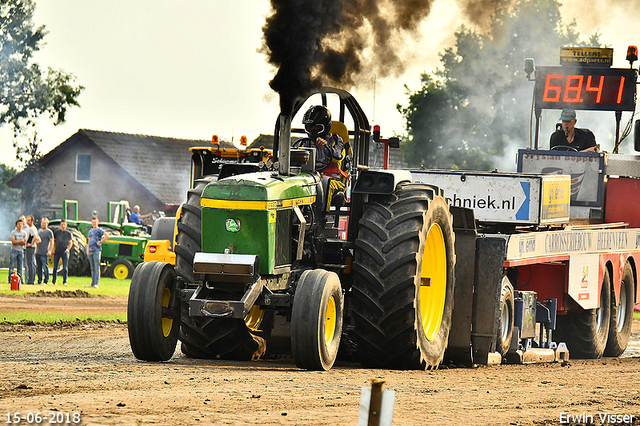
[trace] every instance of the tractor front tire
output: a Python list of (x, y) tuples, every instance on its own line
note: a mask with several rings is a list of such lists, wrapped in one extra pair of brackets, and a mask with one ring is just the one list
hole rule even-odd
[(111, 263), (108, 273), (110, 277), (117, 279), (129, 279), (133, 276), (135, 268), (132, 262), (127, 259), (120, 258), (122, 259), (117, 259)]
[(344, 303), (340, 281), (337, 274), (321, 269), (304, 271), (296, 286), (291, 321), (291, 340), (292, 354), (297, 367), (309, 370), (324, 371), (329, 370), (333, 365), (337, 356), (342, 332), (343, 312)]
[(455, 257), (452, 217), (445, 199), (438, 194), (438, 189), (424, 184), (401, 183), (392, 195), (380, 197), (366, 205), (360, 222), (353, 269), (355, 274), (352, 289), (352, 312), (354, 320), (354, 338), (361, 363), (367, 367), (401, 369), (435, 369), (442, 361), (448, 341), (453, 306)]
[(611, 305), (610, 301), (611, 283), (609, 271), (605, 268), (600, 295), (600, 307), (595, 309), (587, 309), (580, 312), (572, 312), (565, 315), (558, 315), (554, 340), (566, 343), (571, 357), (581, 359), (597, 359), (603, 356), (607, 343), (609, 330)]
[(129, 340), (134, 356), (138, 359), (146, 361), (168, 361), (173, 355), (176, 347), (180, 325), (180, 303), (177, 299), (179, 291), (176, 287), (176, 274), (172, 265), (156, 261), (140, 264), (133, 275), (129, 292), (127, 316)]

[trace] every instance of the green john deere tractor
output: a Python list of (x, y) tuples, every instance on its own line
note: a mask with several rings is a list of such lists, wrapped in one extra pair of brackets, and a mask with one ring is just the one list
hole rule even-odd
[[(108, 274), (111, 278), (124, 279), (131, 278), (135, 267), (143, 261), (145, 247), (150, 238), (149, 234), (143, 231), (142, 226), (132, 223), (128, 223), (126, 219), (126, 208), (128, 201), (107, 202), (107, 216), (113, 221), (103, 221), (98, 225), (111, 237), (103, 244), (101, 259), (103, 266), (103, 274)], [(73, 245), (70, 253), (68, 267), (69, 274), (75, 276), (81, 276), (90, 274), (89, 262), (87, 257), (86, 248), (88, 232), (92, 227), (91, 221), (78, 220), (78, 202), (74, 200), (63, 200), (63, 218), (68, 222), (68, 229), (72, 234)], [(49, 227), (54, 231), (59, 229), (60, 219), (50, 221)], [(50, 259), (51, 265), (53, 268), (52, 259)]]
[[(175, 265), (154, 261), (142, 264), (133, 275), (128, 306), (129, 339), (134, 355), (140, 360), (163, 361), (171, 358), (180, 339), (185, 356), (214, 359), (256, 359), (269, 350), (277, 327), (290, 331), (290, 349), (297, 367), (310, 370), (330, 370), (339, 353), (356, 354), (363, 365), (376, 368), (421, 369), (436, 367), (443, 358), (451, 325), (455, 261), (452, 216), (439, 188), (412, 183), (409, 171), (369, 170), (370, 124), (356, 100), (346, 91), (326, 88), (296, 103), (291, 116), (280, 115), (275, 127), (274, 163), (222, 165), (216, 180), (208, 177), (219, 166), (206, 156), (192, 155), (192, 183), (177, 226)], [(290, 127), (302, 109), (314, 104), (329, 106), (338, 120), (332, 123), (332, 132), (340, 134), (345, 142), (345, 157), (338, 166), (345, 172), (339, 183), (329, 185), (335, 195), (327, 202), (321, 173), (315, 170), (314, 149), (290, 149), (291, 133), (304, 133), (303, 129)]]

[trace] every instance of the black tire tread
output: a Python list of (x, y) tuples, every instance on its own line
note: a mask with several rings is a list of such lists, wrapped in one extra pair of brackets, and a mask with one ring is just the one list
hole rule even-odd
[[(344, 302), (339, 278), (335, 273), (320, 269), (304, 271), (296, 286), (291, 322), (291, 345), (294, 361), (299, 368), (317, 371), (327, 371), (333, 366), (338, 353), (342, 331), (343, 311)], [(324, 339), (326, 323), (325, 319), (328, 302), (333, 296), (336, 307), (336, 321), (334, 338), (327, 344)]]
[[(127, 313), (129, 338), (134, 356), (138, 359), (146, 361), (167, 361), (173, 356), (177, 342), (180, 325), (180, 313), (176, 312), (172, 329), (168, 337), (163, 337), (161, 321), (163, 308), (161, 304), (164, 287), (163, 281), (168, 281), (168, 285), (175, 286), (171, 289), (174, 298), (176, 294), (175, 282), (176, 274), (171, 264), (155, 261), (140, 264), (132, 279), (129, 295)], [(180, 305), (176, 304), (176, 309), (180, 309)]]
[[(420, 233), (425, 225), (426, 215), (434, 198), (434, 188), (421, 184), (401, 184), (391, 196), (378, 198), (366, 205), (363, 217), (359, 220), (360, 227), (353, 267), (354, 281), (351, 292), (352, 310), (355, 325), (354, 336), (360, 360), (365, 366), (375, 368), (416, 369), (435, 368), (442, 360), (444, 350), (434, 357), (421, 351), (418, 341), (418, 334), (423, 332), (416, 326), (416, 289), (415, 276), (419, 274), (417, 253), (420, 246)], [(449, 261), (448, 294), (440, 334), (446, 334), (443, 344), (446, 348), (453, 298), (453, 267), (455, 260), (453, 253), (453, 230), (444, 230), (451, 238), (448, 250)], [(451, 224), (451, 217), (447, 210)]]

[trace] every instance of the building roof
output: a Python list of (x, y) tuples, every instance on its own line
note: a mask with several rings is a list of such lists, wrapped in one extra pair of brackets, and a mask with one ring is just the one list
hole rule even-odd
[[(175, 205), (180, 203), (184, 200), (189, 184), (191, 154), (189, 150), (190, 147), (211, 145), (211, 141), (169, 138), (135, 134), (130, 134), (80, 129), (80, 132), (96, 145), (153, 195), (167, 205)], [(221, 141), (220, 145), (226, 147), (234, 147), (231, 143)]]
[(260, 134), (252, 143), (247, 146), (247, 149), (259, 149), (263, 147), (266, 149), (273, 149), (274, 141), (274, 136), (272, 135)]
[[(81, 129), (40, 159), (40, 164), (44, 167), (77, 141), (83, 140), (94, 145), (118, 165), (137, 182), (165, 205), (178, 205), (184, 200), (189, 184), (191, 154), (188, 148), (199, 146), (208, 146), (212, 143), (207, 140), (182, 139), (143, 135)], [(11, 186), (18, 185), (21, 179), (19, 174), (8, 184)], [(232, 143), (220, 141), (220, 146), (226, 148), (235, 147)]]

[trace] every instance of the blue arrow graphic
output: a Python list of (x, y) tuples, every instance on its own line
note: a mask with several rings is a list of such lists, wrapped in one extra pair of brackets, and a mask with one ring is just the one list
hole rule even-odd
[(529, 214), (530, 192), (530, 182), (520, 182), (525, 196), (525, 200), (516, 214), (516, 220), (529, 220)]

